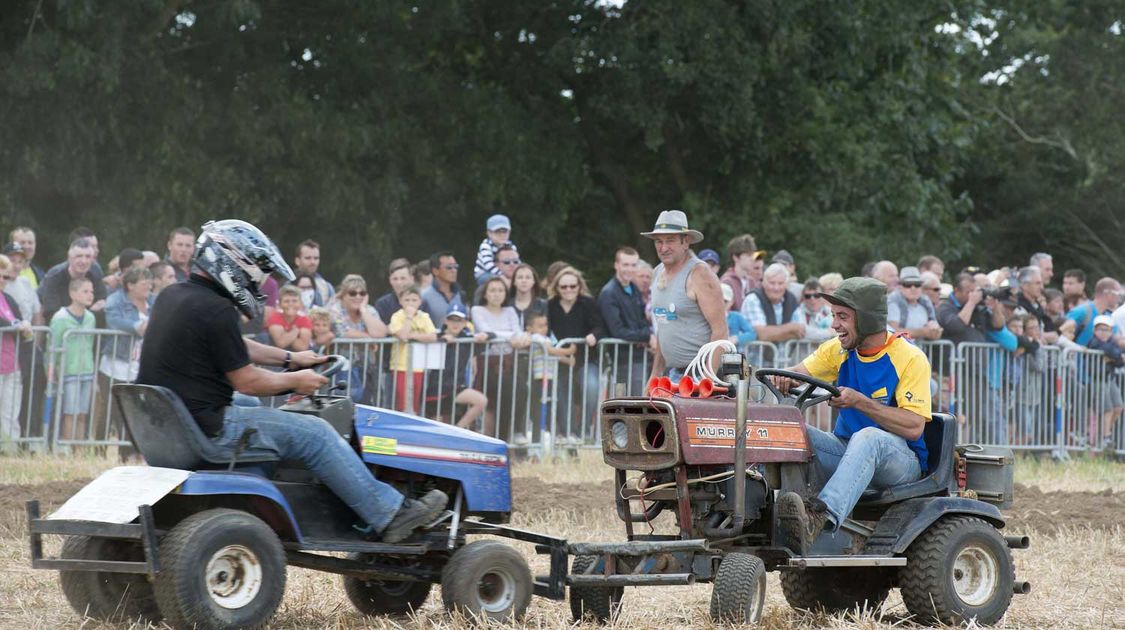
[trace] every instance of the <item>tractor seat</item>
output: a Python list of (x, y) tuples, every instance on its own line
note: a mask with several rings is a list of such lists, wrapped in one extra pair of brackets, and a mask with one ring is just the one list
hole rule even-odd
[(952, 415), (941, 413), (933, 413), (931, 422), (926, 423), (923, 438), (928, 451), (928, 474), (917, 481), (880, 490), (869, 489), (862, 494), (856, 507), (869, 507), (885, 505), (916, 497), (930, 496), (948, 493), (953, 475), (953, 461), (956, 442), (956, 422)]
[[(232, 451), (214, 445), (203, 432), (182, 401), (175, 393), (165, 387), (135, 384), (114, 384), (112, 393), (121, 413), (131, 441), (150, 466), (189, 470), (225, 468), (232, 459)], [(249, 472), (278, 461), (278, 457), (273, 453), (250, 450), (238, 455), (236, 468)]]

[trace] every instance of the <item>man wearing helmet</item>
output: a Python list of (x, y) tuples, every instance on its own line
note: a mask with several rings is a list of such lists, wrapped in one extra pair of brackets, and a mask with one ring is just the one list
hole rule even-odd
[[(886, 285), (876, 279), (855, 277), (845, 280), (833, 294), (817, 294), (830, 303), (836, 337), (821, 344), (808, 358), (790, 370), (837, 384), (841, 394), (827, 401), (840, 412), (831, 433), (807, 426), (809, 438), (821, 468), (830, 477), (818, 496), (805, 500), (795, 492), (787, 492), (778, 499), (779, 522), (791, 546), (804, 555), (825, 525), (838, 529), (868, 487), (881, 489), (918, 480), (926, 472), (928, 454), (923, 438), (925, 423), (931, 420), (930, 383), (931, 369), (925, 354), (907, 338), (887, 331)], [(785, 393), (795, 383), (791, 379), (774, 377), (775, 384)]]
[[(251, 434), (249, 448), (274, 452), (281, 458), (301, 461), (362, 518), (362, 531), (380, 535), (385, 543), (404, 539), (417, 527), (433, 520), (444, 509), (448, 498), (436, 489), (415, 501), (407, 500), (390, 485), (377, 481), (345, 440), (323, 419), (264, 407), (244, 407), (231, 404), (234, 390), (252, 396), (270, 396), (289, 391), (310, 395), (328, 380), (309, 368), (326, 359), (310, 351), (294, 353), (243, 338), (240, 333), (240, 315), (253, 320), (262, 316), (265, 300), (259, 285), (273, 272), (292, 282), (294, 274), (270, 239), (254, 226), (239, 220), (224, 220), (205, 224), (195, 247), (189, 280), (164, 288), (154, 305), (141, 356), (138, 383), (165, 386), (178, 395), (206, 435), (218, 446), (232, 450), (248, 428), (258, 430)], [(272, 372), (253, 364), (300, 368), (296, 371)]]

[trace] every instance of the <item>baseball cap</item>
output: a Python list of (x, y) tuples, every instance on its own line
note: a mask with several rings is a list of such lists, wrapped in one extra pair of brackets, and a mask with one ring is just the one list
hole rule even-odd
[(862, 338), (885, 330), (887, 325), (886, 285), (874, 278), (860, 277), (851, 277), (844, 280), (833, 294), (819, 292), (818, 296), (833, 304), (852, 309), (856, 312), (857, 335)]
[(1115, 323), (1112, 317), (1108, 315), (1103, 314), (1098, 316), (1094, 319), (1094, 327), (1103, 326), (1103, 325), (1111, 328), (1114, 327)]
[(714, 249), (703, 249), (697, 254), (698, 258), (706, 262), (714, 264), (720, 264), (720, 256)]
[(22, 246), (18, 243), (12, 242), (4, 245), (1, 253), (6, 256), (12, 254), (23, 254), (24, 252)]
[(466, 319), (466, 315), (462, 307), (458, 306), (452, 306), (448, 311), (446, 315), (446, 319), (453, 318), (457, 318)]
[(769, 262), (774, 263), (782, 263), (788, 265), (796, 264), (793, 257), (787, 250), (781, 249), (776, 252)]
[(511, 231), (511, 225), (507, 216), (502, 214), (496, 214), (488, 217), (486, 224), (487, 230), (492, 231), (500, 229), (506, 229)]

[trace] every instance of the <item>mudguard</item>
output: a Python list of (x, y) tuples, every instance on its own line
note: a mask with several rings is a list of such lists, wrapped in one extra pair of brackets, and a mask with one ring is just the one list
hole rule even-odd
[(214, 472), (203, 471), (192, 473), (173, 494), (188, 496), (234, 495), (249, 496), (258, 496), (276, 505), (287, 520), (298, 543), (303, 541), (301, 531), (289, 503), (273, 482), (258, 475), (233, 471)]
[(867, 541), (863, 553), (890, 555), (904, 552), (915, 539), (941, 517), (952, 514), (962, 514), (980, 517), (999, 529), (1005, 527), (1005, 520), (999, 509), (995, 506), (981, 501), (958, 497), (925, 497), (907, 500), (888, 509), (879, 521), (874, 532)]
[(470, 512), (488, 512), (511, 513), (511, 486), (507, 445), (502, 441), (451, 425), (404, 413), (358, 404), (355, 415), (355, 429), (363, 460), (374, 465), (414, 472), (459, 482), (463, 490), (466, 510)]

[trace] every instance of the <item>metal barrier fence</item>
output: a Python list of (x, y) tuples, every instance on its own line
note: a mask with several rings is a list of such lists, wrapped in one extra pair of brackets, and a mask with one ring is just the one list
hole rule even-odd
[[(356, 402), (409, 412), (471, 428), (533, 452), (548, 452), (557, 446), (599, 446), (600, 402), (611, 396), (643, 396), (653, 361), (647, 344), (604, 338), (591, 347), (582, 339), (563, 339), (556, 344), (464, 338), (445, 343), (405, 343), (395, 339), (337, 339), (325, 352), (348, 356), (352, 368), (334, 380)], [(959, 442), (1006, 445), (1016, 449), (1069, 451), (1104, 448), (1125, 454), (1120, 402), (1125, 386), (1125, 375), (1111, 369), (1100, 351), (1044, 346), (1034, 353), (1011, 353), (994, 344), (923, 341), (917, 344), (931, 361), (933, 409), (953, 413), (960, 421)], [(142, 337), (114, 330), (71, 330), (55, 341), (46, 327), (36, 327), (30, 339), (12, 328), (0, 328), (0, 339), (21, 338), (7, 365), (0, 359), (0, 447), (41, 450), (70, 445), (129, 446), (109, 393), (111, 385), (135, 379)], [(819, 343), (800, 340), (779, 344), (757, 341), (740, 347), (756, 368), (793, 366), (814, 350)], [(807, 422), (825, 430), (832, 428), (833, 412), (823, 404), (807, 412)], [(279, 407), (286, 397), (263, 398), (260, 403)]]

